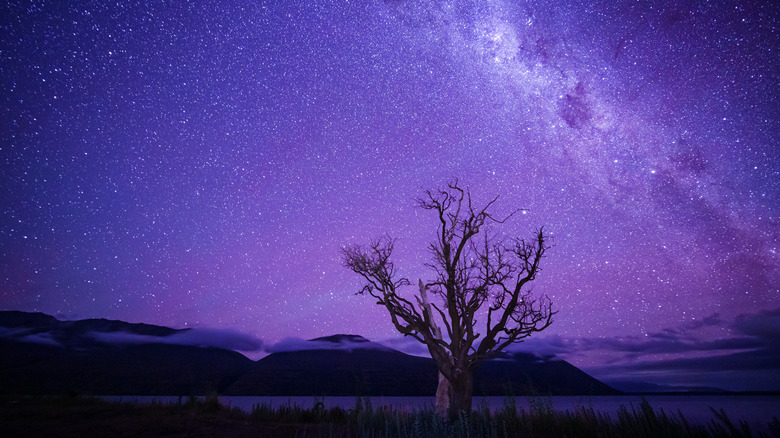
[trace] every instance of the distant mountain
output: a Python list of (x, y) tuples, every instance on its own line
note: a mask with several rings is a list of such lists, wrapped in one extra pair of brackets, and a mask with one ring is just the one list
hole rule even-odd
[(620, 392), (598, 380), (571, 364), (563, 360), (541, 359), (532, 354), (526, 353), (506, 354), (502, 359), (489, 360), (480, 365), (475, 372), (474, 381), (474, 390), (476, 395), (615, 395)]
[(166, 327), (146, 324), (129, 323), (115, 320), (99, 319), (89, 319), (73, 321), (60, 321), (52, 316), (41, 313), (31, 313), (16, 311), (0, 311), (0, 337), (23, 342), (34, 342), (69, 348), (82, 348), (95, 347), (95, 343), (101, 343), (100, 336), (107, 333), (119, 333), (160, 338), (161, 342), (167, 337), (179, 333), (187, 332), (189, 329), (178, 330)]
[(376, 349), (390, 351), (396, 351), (381, 344), (375, 343), (359, 335), (338, 334), (334, 335), (315, 338), (307, 342), (313, 344), (325, 345), (328, 343), (332, 344), (339, 349)]
[[(214, 391), (230, 395), (340, 395), (433, 396), (437, 383), (437, 371), (431, 358), (412, 356), (355, 335), (335, 335), (304, 341), (292, 340), (275, 345), (271, 354), (255, 363), (233, 350), (213, 346), (182, 343), (181, 339), (193, 340), (193, 332), (152, 325), (102, 319), (63, 321), (42, 313), (0, 312), (0, 394), (62, 394), (70, 392), (100, 395), (185, 395), (204, 394)], [(606, 395), (618, 392), (564, 361), (539, 359), (531, 354), (516, 354), (485, 362), (475, 372), (474, 395), (540, 394), (561, 395)]]
[(342, 396), (365, 395), (394, 395), (399, 396), (430, 395), (435, 394), (436, 371), (430, 359), (411, 356), (399, 357), (402, 353), (360, 349), (349, 351), (332, 349), (282, 352), (272, 354), (258, 361), (252, 368), (225, 391), (226, 395), (304, 395), (325, 395)]
[[(348, 343), (363, 344), (372, 344), (372, 342), (367, 339), (359, 335), (339, 334), (329, 336), (316, 338), (309, 341), (310, 342), (327, 342), (335, 344), (344, 344)], [(375, 345), (381, 345), (380, 343)]]
[[(250, 368), (253, 362), (237, 352), (220, 348), (170, 344), (170, 336), (186, 331), (159, 326), (101, 319), (73, 321), (60, 321), (53, 317), (38, 313), (12, 312), (0, 312), (0, 394), (63, 394), (69, 392), (106, 395), (191, 395), (223, 390)], [(134, 342), (116, 342), (128, 338)]]
[[(251, 369), (224, 392), (228, 395), (307, 396), (312, 395), (345, 396), (360, 395), (409, 396), (432, 396), (436, 390), (438, 376), (433, 359), (408, 355), (354, 335), (336, 335), (330, 337), (314, 339), (297, 350), (274, 353), (256, 362)], [(512, 395), (535, 394), (566, 395), (606, 395), (620, 393), (564, 361), (543, 361), (530, 354), (516, 354), (483, 363), (475, 372), (474, 395)]]

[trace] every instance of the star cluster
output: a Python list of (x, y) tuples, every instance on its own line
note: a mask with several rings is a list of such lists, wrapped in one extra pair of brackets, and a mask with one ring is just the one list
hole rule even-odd
[(14, 0), (0, 7), (1, 144), (0, 308), (47, 312), (64, 318), (103, 317), (183, 327), (190, 325), (236, 329), (270, 340), (351, 332), (381, 340), (396, 336), (386, 315), (368, 299), (353, 295), (361, 283), (341, 265), (339, 248), (385, 234), (397, 237), (397, 264), (406, 276), (425, 278), (426, 244), (435, 236), (434, 219), (414, 206), (415, 197), (456, 177), (482, 202), (498, 194), (497, 212), (527, 209), (501, 229), (524, 237), (541, 225), (555, 237), (534, 290), (550, 295), (560, 312), (548, 333), (565, 338), (641, 337), (672, 328), (714, 339), (730, 334), (733, 326), (699, 323), (706, 320), (733, 321), (777, 307), (780, 294), (780, 42), (777, 11), (764, 2), (508, 1), (303, 1), (142, 2), (137, 0), (55, 2)]

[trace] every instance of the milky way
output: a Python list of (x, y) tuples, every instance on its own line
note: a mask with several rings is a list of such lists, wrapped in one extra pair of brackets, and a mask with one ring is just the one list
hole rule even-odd
[(707, 351), (731, 355), (740, 348), (715, 348), (711, 342), (762, 337), (748, 321), (780, 328), (780, 151), (780, 43), (777, 12), (763, 2), (635, 2), (462, 1), (144, 2), (135, 0), (114, 2), (14, 2), (1, 6), (0, 75), (2, 82), (0, 269), (0, 308), (46, 312), (66, 319), (102, 317), (180, 327), (195, 326), (242, 330), (272, 343), (288, 337), (305, 338), (349, 332), (391, 342), (398, 337), (382, 308), (356, 293), (361, 282), (340, 263), (342, 245), (365, 242), (386, 233), (397, 238), (397, 265), (408, 278), (425, 278), (426, 243), (435, 236), (435, 219), (415, 207), (416, 196), (457, 176), (481, 203), (498, 194), (497, 213), (527, 209), (500, 229), (511, 235), (527, 236), (541, 225), (555, 237), (534, 290), (550, 295), (560, 313), (538, 342), (583, 366), (599, 367), (618, 356), (627, 362), (699, 357)]

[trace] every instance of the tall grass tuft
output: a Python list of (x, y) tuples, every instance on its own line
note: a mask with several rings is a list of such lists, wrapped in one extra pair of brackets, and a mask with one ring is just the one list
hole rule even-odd
[(770, 423), (768, 429), (772, 435), (753, 435), (746, 422), (734, 424), (723, 411), (713, 411), (714, 419), (708, 424), (690, 424), (680, 412), (668, 414), (662, 410), (655, 410), (648, 401), (643, 399), (638, 406), (622, 406), (614, 417), (595, 410), (591, 406), (581, 405), (570, 411), (555, 411), (550, 398), (536, 397), (530, 405), (530, 410), (518, 409), (515, 398), (507, 398), (502, 409), (492, 412), (484, 403), (471, 413), (461, 412), (455, 420), (442, 419), (431, 408), (413, 411), (380, 408), (375, 410), (366, 399), (356, 399), (355, 407), (347, 411), (340, 408), (325, 408), (317, 403), (314, 409), (307, 410), (294, 406), (283, 406), (273, 409), (262, 406), (256, 406), (251, 415), (258, 420), (264, 420), (317, 423), (321, 425), (322, 436), (337, 436), (375, 438), (405, 437), (416, 438), (498, 438), (531, 437), (537, 438), (592, 437), (606, 438), (615, 437), (633, 437), (642, 438), (667, 437), (671, 438), (770, 437), (780, 438), (780, 421), (776, 418)]

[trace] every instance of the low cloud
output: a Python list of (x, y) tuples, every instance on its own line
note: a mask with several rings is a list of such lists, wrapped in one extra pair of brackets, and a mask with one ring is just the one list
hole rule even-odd
[(168, 336), (158, 336), (144, 335), (125, 332), (92, 332), (88, 335), (99, 342), (111, 344), (137, 344), (150, 343), (220, 348), (239, 351), (259, 351), (264, 347), (261, 340), (246, 334), (230, 330), (201, 328), (183, 330)]
[(378, 342), (381, 344), (410, 355), (428, 357), (430, 356), (427, 346), (421, 343), (417, 340), (409, 336), (402, 336), (401, 337), (389, 338)]
[(24, 329), (6, 327), (0, 326), (0, 338), (11, 339), (17, 338), (26, 334), (28, 331)]
[(745, 335), (754, 337), (773, 345), (775, 344), (777, 339), (780, 339), (780, 308), (765, 311), (754, 314), (743, 314), (738, 316), (735, 320), (732, 326), (734, 329)]
[(624, 354), (624, 359), (634, 359), (651, 354), (675, 354), (691, 352), (719, 352), (759, 348), (765, 345), (761, 341), (748, 337), (729, 338), (709, 341), (695, 340), (673, 336), (659, 336), (655, 334), (649, 334), (642, 338), (633, 336), (617, 338), (584, 338), (575, 342), (576, 350), (584, 351), (601, 350)]
[(755, 350), (734, 353), (695, 357), (686, 356), (667, 359), (616, 363), (609, 365), (586, 368), (585, 370), (596, 377), (606, 381), (632, 381), (684, 386), (706, 386), (738, 391), (763, 391), (780, 389), (780, 354), (775, 350)]
[(62, 344), (55, 339), (50, 333), (44, 332), (31, 332), (30, 330), (22, 328), (16, 328), (0, 327), (0, 339), (6, 339), (18, 342), (33, 343), (58, 347), (62, 347)]
[[(592, 367), (587, 370), (600, 378), (641, 379), (666, 383), (677, 383), (706, 384), (737, 390), (780, 390), (780, 347), (775, 340), (780, 339), (780, 308), (749, 314), (741, 314), (730, 323), (723, 320), (716, 314), (701, 321), (663, 330), (641, 337), (603, 338), (584, 338), (573, 341), (569, 355), (585, 355), (593, 350), (620, 356), (606, 365)], [(716, 339), (700, 339), (695, 330), (709, 326), (718, 326), (732, 329), (733, 336)]]
[(507, 351), (511, 353), (528, 353), (533, 354), (540, 358), (547, 359), (559, 358), (571, 352), (577, 348), (576, 341), (555, 335), (549, 336), (541, 336), (529, 338), (521, 342), (508, 347)]
[(52, 346), (59, 347), (63, 345), (53, 338), (50, 334), (46, 333), (37, 333), (24, 336), (18, 339), (19, 341), (24, 342), (34, 343)]
[[(540, 335), (542, 336), (532, 337), (527, 339), (522, 342), (510, 345), (506, 351), (509, 353), (526, 353), (533, 354), (542, 359), (548, 359), (558, 358), (562, 355), (570, 353), (577, 348), (574, 340), (567, 339), (557, 335)], [(408, 354), (418, 356), (431, 357), (426, 345), (409, 336), (386, 339), (379, 342), (381, 344)]]
[[(580, 338), (560, 344), (563, 350), (558, 353), (579, 353), (596, 350), (623, 354), (624, 359), (632, 360), (648, 355), (676, 354), (698, 352), (721, 353), (764, 348), (767, 342), (780, 334), (780, 309), (773, 311), (756, 314), (738, 316), (733, 323), (724, 322), (717, 313), (699, 320), (684, 323), (679, 326), (667, 328), (640, 336), (631, 336), (596, 338)], [(731, 327), (737, 332), (737, 336), (718, 339), (702, 339), (697, 335), (697, 331), (707, 327)]]
[(294, 351), (317, 350), (345, 350), (350, 351), (358, 349), (389, 350), (388, 348), (378, 343), (371, 342), (363, 338), (355, 337), (342, 336), (329, 339), (322, 339), (304, 340), (297, 338), (286, 338), (279, 342), (265, 347), (265, 351), (272, 353)]

